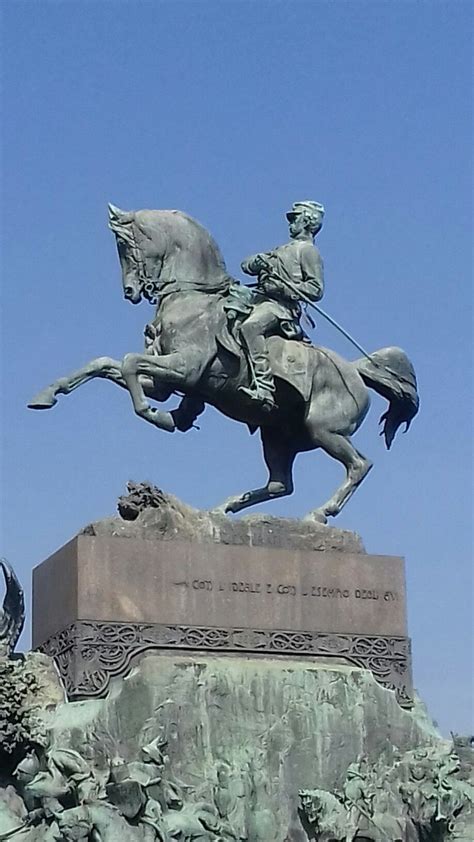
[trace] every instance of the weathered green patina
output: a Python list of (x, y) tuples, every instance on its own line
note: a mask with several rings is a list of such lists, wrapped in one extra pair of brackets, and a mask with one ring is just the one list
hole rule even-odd
[[(106, 699), (62, 704), (56, 691), (43, 694), (37, 713), (49, 738), (42, 744), (31, 737), (25, 742), (25, 757), (4, 781), (0, 794), (0, 840), (100, 842), (172, 842), (222, 842), (233, 839), (243, 842), (363, 842), (443, 842), (472, 839), (474, 782), (472, 748), (441, 739), (418, 702), (412, 711), (402, 711), (391, 692), (380, 689), (368, 672), (341, 665), (205, 656), (149, 656), (145, 657), (127, 679), (117, 679)], [(34, 670), (34, 655), (27, 669)]]
[[(474, 828), (474, 738), (442, 740), (418, 700), (410, 711), (400, 708), (392, 691), (380, 688), (369, 671), (334, 661), (231, 656), (177, 652), (145, 655), (126, 677), (115, 678), (105, 699), (67, 703), (51, 660), (35, 652), (23, 658), (0, 656), (0, 684), (3, 704), (0, 725), (3, 750), (0, 780), (0, 842), (227, 842), (308, 842), (471, 842)], [(15, 607), (6, 603), (6, 620), (15, 620)]]

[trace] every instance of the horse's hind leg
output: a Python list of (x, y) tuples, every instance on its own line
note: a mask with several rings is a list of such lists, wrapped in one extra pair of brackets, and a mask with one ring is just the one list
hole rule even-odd
[(296, 453), (294, 448), (288, 440), (282, 436), (281, 431), (270, 428), (261, 428), (261, 434), (265, 461), (269, 471), (269, 480), (265, 487), (254, 489), (238, 496), (228, 498), (219, 509), (221, 511), (235, 513), (258, 503), (292, 494), (293, 490), (292, 468)]
[(67, 376), (60, 378), (37, 394), (28, 404), (29, 409), (45, 409), (52, 408), (57, 402), (57, 394), (68, 394), (86, 382), (96, 377), (108, 379), (126, 388), (125, 382), (122, 376), (122, 365), (120, 361), (107, 357), (100, 357), (92, 360), (80, 369)]
[(317, 445), (335, 459), (342, 463), (346, 470), (346, 479), (327, 502), (322, 506), (308, 514), (305, 518), (322, 522), (326, 522), (328, 516), (336, 516), (346, 504), (372, 467), (372, 463), (355, 449), (349, 439), (340, 434), (329, 432), (323, 432), (318, 428), (317, 435)]

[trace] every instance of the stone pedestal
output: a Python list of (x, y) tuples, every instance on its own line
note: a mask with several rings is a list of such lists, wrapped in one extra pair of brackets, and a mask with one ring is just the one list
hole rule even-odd
[[(221, 515), (193, 510), (161, 492), (153, 493), (154, 508), (145, 508), (133, 523), (114, 518), (93, 524), (34, 570), (33, 644), (55, 659), (70, 701), (43, 710), (45, 746), (37, 748), (36, 773), (29, 758), (24, 773), (36, 775), (29, 788), (48, 805), (40, 825), (21, 839), (37, 842), (58, 838), (54, 822), (69, 840), (86, 831), (103, 839), (153, 842), (157, 839), (182, 839), (210, 842), (232, 839), (242, 842), (357, 842), (422, 842), (426, 840), (471, 842), (474, 816), (474, 760), (469, 742), (442, 740), (411, 690), (410, 648), (407, 635), (403, 559), (366, 553), (357, 535), (307, 522), (260, 516), (233, 520)], [(21, 694), (12, 686), (13, 721), (23, 718)], [(0, 832), (18, 826), (18, 818), (6, 804), (8, 826), (3, 826), (0, 796)], [(53, 786), (63, 809), (53, 815), (48, 806)], [(36, 731), (24, 744), (38, 743)], [(129, 500), (123, 511), (137, 513)], [(22, 684), (33, 686), (27, 673)]]
[(206, 513), (190, 535), (179, 528), (179, 519), (158, 526), (148, 515), (132, 526), (117, 519), (92, 525), (33, 571), (33, 645), (55, 658), (71, 699), (105, 694), (112, 676), (126, 673), (135, 657), (153, 649), (164, 653), (215, 652), (270, 658), (286, 656), (308, 660), (350, 664), (369, 669), (380, 684), (395, 691), (398, 701), (407, 707), (411, 701), (411, 666), (406, 624), (404, 564), (401, 558), (366, 554), (357, 536), (314, 525), (262, 516), (236, 521)]

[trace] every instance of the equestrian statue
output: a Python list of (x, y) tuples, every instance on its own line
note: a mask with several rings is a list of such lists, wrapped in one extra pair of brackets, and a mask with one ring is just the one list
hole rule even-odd
[[(257, 278), (249, 287), (230, 277), (217, 244), (198, 222), (179, 210), (143, 210), (127, 212), (109, 204), (109, 226), (116, 236), (125, 299), (136, 305), (144, 299), (156, 307), (154, 319), (145, 327), (144, 351), (126, 354), (122, 361), (100, 356), (66, 377), (61, 377), (33, 398), (28, 407), (39, 410), (55, 406), (58, 394), (67, 394), (93, 378), (105, 378), (128, 390), (136, 414), (161, 430), (187, 432), (209, 402), (226, 416), (246, 424), (252, 433), (259, 429), (269, 476), (266, 486), (229, 498), (219, 509), (233, 514), (252, 505), (293, 493), (292, 467), (297, 453), (320, 448), (344, 465), (346, 477), (332, 497), (306, 517), (322, 523), (339, 513), (372, 467), (371, 462), (356, 449), (350, 439), (360, 426), (370, 406), (368, 386), (387, 399), (389, 405), (381, 420), (387, 449), (403, 422), (408, 427), (419, 408), (415, 371), (404, 351), (393, 346), (368, 354), (345, 331), (341, 331), (362, 351), (362, 357), (350, 363), (331, 350), (312, 345), (300, 322), (312, 322), (308, 308), (315, 309), (342, 330), (317, 304), (324, 292), (323, 263), (313, 240), (323, 225), (324, 207), (315, 201), (296, 202), (286, 215), (289, 223), (289, 242), (270, 251), (252, 256), (242, 263), (242, 271)], [(168, 400), (174, 392), (184, 396), (175, 410), (166, 411), (149, 404)]]

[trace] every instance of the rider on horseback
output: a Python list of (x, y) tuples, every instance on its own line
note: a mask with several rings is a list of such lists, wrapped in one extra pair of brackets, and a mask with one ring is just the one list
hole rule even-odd
[[(315, 302), (322, 298), (324, 287), (322, 258), (314, 244), (314, 238), (321, 228), (324, 214), (323, 205), (312, 201), (294, 202), (291, 210), (286, 214), (289, 224), (290, 242), (267, 253), (259, 253), (243, 261), (242, 270), (247, 274), (257, 276), (258, 280), (252, 299), (250, 313), (240, 325), (240, 335), (247, 353), (253, 381), (251, 386), (239, 389), (249, 398), (270, 410), (275, 407), (274, 393), (275, 389), (274, 379), (270, 366), (266, 338), (277, 333), (289, 339), (302, 339), (303, 333), (300, 325), (301, 309), (301, 300), (308, 299)], [(302, 292), (301, 299), (297, 293)]]
[[(304, 337), (299, 324), (301, 301), (316, 302), (323, 294), (322, 263), (312, 241), (322, 225), (323, 208), (314, 202), (299, 202), (289, 211), (290, 242), (267, 254), (256, 255), (244, 263), (243, 270), (258, 277), (256, 290), (236, 283), (230, 278), (218, 246), (207, 231), (197, 222), (179, 210), (154, 210), (122, 211), (112, 205), (109, 209), (110, 224), (118, 242), (124, 298), (137, 305), (144, 297), (156, 306), (155, 317), (146, 334), (146, 352), (132, 352), (119, 359), (100, 356), (65, 377), (59, 378), (31, 399), (31, 409), (49, 409), (55, 405), (59, 394), (68, 394), (93, 378), (101, 377), (127, 389), (137, 415), (158, 428), (169, 432), (189, 430), (206, 403), (214, 406), (224, 414), (260, 430), (270, 477), (267, 485), (228, 499), (223, 510), (236, 513), (249, 506), (293, 493), (292, 466), (297, 452), (320, 448), (344, 465), (347, 476), (329, 500), (310, 514), (317, 522), (339, 514), (368, 472), (372, 464), (353, 447), (350, 438), (361, 425), (369, 406), (368, 386), (389, 400), (388, 411), (382, 416), (384, 437), (388, 449), (401, 424), (409, 425), (419, 409), (415, 369), (401, 348), (390, 347), (368, 354), (352, 339), (364, 356), (350, 363), (334, 352), (285, 341), (286, 335)], [(275, 406), (270, 362), (281, 383), (289, 386), (281, 406)], [(148, 401), (165, 402), (173, 392), (185, 395), (176, 410), (159, 410)], [(240, 361), (240, 350), (230, 334), (224, 316), (233, 321), (232, 334), (246, 342), (247, 360)], [(255, 385), (245, 395), (236, 390), (249, 381)], [(272, 333), (281, 333), (270, 340), (267, 354), (265, 339)], [(347, 332), (320, 310), (348, 338)], [(264, 409), (274, 407), (269, 415)]]

